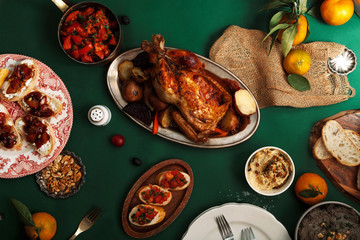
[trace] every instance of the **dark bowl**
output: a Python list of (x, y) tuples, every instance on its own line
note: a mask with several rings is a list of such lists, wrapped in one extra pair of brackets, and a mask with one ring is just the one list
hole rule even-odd
[[(353, 215), (357, 216), (357, 223), (354, 225), (350, 225), (348, 226), (345, 222), (344, 224), (341, 228), (349, 227), (359, 229), (360, 225), (360, 213), (354, 208), (344, 203), (336, 201), (324, 201), (326, 202), (321, 202), (312, 206), (303, 213), (298, 222), (295, 230), (295, 234), (294, 239), (297, 240), (302, 240), (299, 236), (300, 228), (302, 227), (302, 223), (307, 216), (309, 214), (317, 209), (324, 210), (325, 212), (320, 214), (316, 214), (322, 222), (330, 223), (333, 222), (340, 222), (341, 224), (341, 219), (340, 214), (336, 213), (338, 211), (334, 210), (330, 213), (326, 212), (327, 207), (342, 208), (346, 210), (344, 211), (349, 211)], [(311, 224), (307, 223), (306, 227), (312, 228), (315, 226), (321, 226), (316, 219), (310, 218), (309, 217)], [(349, 215), (345, 215), (346, 219), (351, 219), (347, 216), (351, 216)], [(328, 219), (326, 218), (330, 218), (330, 220)]]
[(64, 150), (59, 154), (63, 156), (68, 155), (72, 157), (77, 164), (81, 167), (80, 171), (82, 174), (81, 178), (70, 191), (71, 192), (57, 194), (49, 190), (46, 185), (46, 180), (43, 176), (42, 173), (47, 169), (45, 168), (35, 174), (35, 178), (40, 188), (40, 190), (44, 192), (48, 196), (57, 199), (64, 199), (74, 195), (78, 192), (85, 181), (85, 177), (86, 173), (85, 167), (80, 157), (74, 154), (74, 153), (67, 150)]
[[(82, 2), (74, 5), (67, 9), (63, 15), (59, 23), (58, 28), (58, 40), (61, 48), (69, 58), (79, 63), (87, 65), (104, 65), (110, 62), (119, 54), (121, 47), (123, 39), (123, 35), (120, 23), (117, 17), (116, 16), (109, 8), (102, 4), (95, 2), (88, 1), (86, 2)], [(116, 21), (117, 25), (117, 26), (114, 30), (113, 28), (113, 33), (118, 40), (117, 44), (110, 54), (102, 60), (91, 63), (86, 62), (82, 62), (82, 61), (74, 58), (65, 50), (64, 50), (61, 39), (61, 34), (60, 32), (67, 17), (70, 13), (77, 10), (81, 10), (91, 6), (97, 8), (104, 8), (106, 11), (105, 15), (112, 21)]]

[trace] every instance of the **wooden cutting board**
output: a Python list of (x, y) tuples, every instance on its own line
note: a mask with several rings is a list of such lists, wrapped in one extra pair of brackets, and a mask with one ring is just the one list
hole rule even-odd
[[(357, 179), (358, 166), (354, 167), (346, 166), (341, 164), (334, 158), (330, 158), (325, 160), (320, 160), (316, 159), (317, 163), (319, 167), (329, 179), (338, 189), (338, 190), (351, 199), (360, 204), (360, 191), (357, 187), (356, 183)], [(321, 137), (321, 131), (324, 124), (329, 120), (334, 120), (338, 122), (344, 129), (349, 129), (360, 133), (360, 109), (356, 109), (352, 110), (347, 110), (321, 120), (315, 123), (311, 131), (309, 139), (310, 149), (312, 150), (315, 143), (317, 139)]]

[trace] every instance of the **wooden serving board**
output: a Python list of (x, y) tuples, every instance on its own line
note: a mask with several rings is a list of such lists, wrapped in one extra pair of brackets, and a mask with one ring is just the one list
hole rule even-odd
[[(192, 192), (194, 181), (193, 173), (191, 167), (184, 161), (177, 159), (171, 159), (159, 163), (152, 167), (141, 176), (132, 187), (125, 200), (122, 211), (122, 224), (125, 231), (129, 236), (136, 238), (146, 238), (159, 233), (171, 224), (178, 216), (187, 204)], [(191, 178), (189, 186), (185, 189), (180, 191), (172, 191), (172, 199), (169, 204), (163, 207), (166, 215), (163, 221), (157, 224), (149, 226), (137, 226), (130, 223), (128, 216), (133, 207), (142, 203), (137, 196), (137, 192), (140, 187), (150, 184), (156, 184), (155, 179), (159, 173), (168, 170), (178, 170), (187, 173)]]
[[(356, 183), (357, 179), (358, 166), (352, 167), (340, 164), (335, 158), (328, 158), (330, 159), (320, 160), (316, 159), (317, 163), (319, 167), (329, 179), (338, 189), (338, 190), (351, 199), (360, 204), (360, 191), (357, 187)], [(321, 120), (315, 123), (312, 129), (310, 134), (309, 141), (311, 152), (317, 139), (321, 137), (321, 133), (323, 125), (329, 120), (334, 120), (338, 122), (344, 129), (349, 129), (360, 133), (360, 109), (355, 109), (353, 110), (347, 110)]]

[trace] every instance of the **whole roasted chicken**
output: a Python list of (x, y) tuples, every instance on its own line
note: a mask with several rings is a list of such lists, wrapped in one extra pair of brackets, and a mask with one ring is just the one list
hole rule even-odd
[(218, 123), (224, 116), (228, 109), (232, 99), (229, 93), (215, 80), (205, 73), (204, 66), (195, 54), (189, 51), (183, 50), (165, 49), (163, 36), (159, 35), (153, 35), (152, 42), (143, 41), (141, 46), (143, 50), (149, 54), (150, 61), (155, 65), (155, 69), (152, 84), (159, 99), (167, 103), (174, 105), (178, 110), (172, 111), (172, 116), (183, 132), (192, 140), (198, 142), (204, 142), (207, 138), (215, 129)]

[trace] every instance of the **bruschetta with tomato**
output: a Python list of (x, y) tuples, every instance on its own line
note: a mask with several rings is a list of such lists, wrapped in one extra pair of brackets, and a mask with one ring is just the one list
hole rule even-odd
[(3, 149), (15, 149), (21, 146), (22, 144), (22, 140), (21, 136), (15, 127), (15, 126), (12, 119), (7, 110), (1, 103), (0, 106), (0, 147)]
[(165, 171), (158, 174), (156, 178), (156, 182), (160, 187), (171, 190), (182, 190), (188, 187), (191, 181), (190, 176), (186, 173), (181, 171), (175, 170), (171, 170), (169, 171)]
[(62, 108), (62, 102), (57, 99), (37, 89), (34, 89), (31, 91), (18, 101), (19, 105), (27, 112), (32, 115), (43, 118), (48, 118), (52, 117), (61, 112)]
[(129, 222), (137, 226), (148, 226), (153, 225), (159, 223), (164, 219), (166, 214), (163, 208), (162, 207), (145, 204), (139, 204), (132, 209), (129, 214)]
[(0, 97), (7, 101), (17, 101), (24, 97), (28, 93), (34, 88), (37, 83), (38, 79), (39, 72), (37, 64), (34, 59), (23, 59), (17, 63), (13, 71), (10, 72), (6, 78), (1, 86), (0, 91)]
[(52, 128), (50, 124), (44, 119), (35, 116), (29, 115), (25, 115), (27, 116), (20, 117), (15, 121), (15, 125), (17, 129), (24, 139), (26, 139), (34, 148), (38, 152), (43, 156), (50, 155), (54, 148), (55, 142), (55, 136)]
[(168, 204), (171, 200), (172, 196), (171, 192), (157, 185), (155, 185), (149, 184), (149, 185), (141, 187), (138, 191), (138, 196), (139, 198), (143, 203), (148, 204), (160, 206), (164, 206)]

